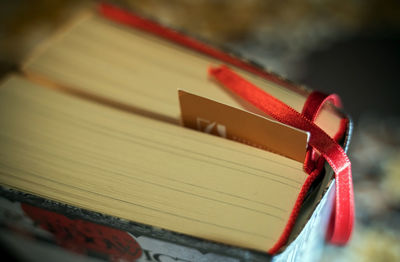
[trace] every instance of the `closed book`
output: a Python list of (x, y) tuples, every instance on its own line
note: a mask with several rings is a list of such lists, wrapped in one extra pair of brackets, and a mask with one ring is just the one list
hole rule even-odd
[[(317, 139), (321, 132), (335, 144), (347, 147), (351, 131), (351, 124), (347, 117), (331, 103), (323, 105), (314, 119), (304, 121), (311, 129), (296, 126), (269, 115), (251, 99), (231, 92), (239, 84), (278, 99), (281, 106), (307, 115), (306, 105), (314, 104), (308, 99), (316, 94), (304, 88), (300, 88), (243, 60), (187, 36), (115, 7), (103, 4), (98, 12), (89, 11), (79, 15), (39, 47), (21, 67), (21, 74), (7, 76), (0, 88), (1, 155), (0, 159), (3, 213), (14, 212), (21, 220), (3, 218), (6, 232), (18, 228), (37, 239), (46, 239), (76, 253), (113, 260), (168, 261), (253, 261), (305, 259), (316, 245), (322, 245), (336, 200), (333, 175), (338, 169), (335, 161), (324, 164), (323, 158), (330, 159), (330, 153), (320, 149)], [(197, 117), (198, 131), (183, 126), (188, 108), (200, 115), (212, 106), (217, 106), (232, 115), (233, 121), (224, 123), (223, 114), (208, 112), (208, 119)], [(254, 135), (256, 128), (246, 128), (247, 123), (254, 123), (267, 131)], [(239, 139), (228, 139), (234, 124)], [(270, 139), (251, 140), (266, 132)], [(314, 158), (322, 155), (316, 163), (310, 160), (311, 152)], [(186, 107), (181, 99), (193, 99)]]

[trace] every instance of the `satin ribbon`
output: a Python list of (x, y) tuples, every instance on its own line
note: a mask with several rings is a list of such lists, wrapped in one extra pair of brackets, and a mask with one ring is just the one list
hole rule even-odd
[(318, 114), (322, 104), (329, 101), (340, 107), (340, 100), (336, 95), (326, 96), (319, 92), (313, 93), (311, 99), (308, 99), (306, 104), (301, 114), (289, 106), (254, 85), (225, 66), (210, 68), (209, 75), (225, 87), (249, 102), (273, 118), (282, 123), (310, 132), (309, 146), (318, 153), (326, 160), (333, 170), (335, 174), (335, 202), (327, 238), (331, 244), (342, 245), (347, 243), (351, 236), (354, 222), (354, 201), (351, 168), (351, 164), (346, 154), (340, 145), (313, 122)]
[[(288, 236), (295, 219), (295, 215), (304, 199), (304, 194), (314, 176), (318, 175), (321, 161), (315, 159), (316, 155), (321, 154), (332, 167), (336, 175), (336, 199), (331, 222), (331, 229), (328, 237), (331, 243), (340, 244), (345, 244), (350, 237), (353, 228), (354, 210), (353, 192), (350, 163), (346, 155), (340, 146), (313, 122), (322, 104), (329, 101), (338, 106), (338, 99), (333, 96), (326, 97), (317, 93), (312, 93), (307, 101), (301, 114), (258, 88), (225, 67), (210, 70), (210, 75), (243, 98), (256, 105), (266, 113), (274, 117), (279, 121), (311, 132), (310, 146), (314, 149), (308, 151), (304, 169), (310, 174), (302, 189), (298, 199), (299, 205), (293, 208), (291, 219), (281, 236)], [(168, 40), (242, 69), (290, 89), (295, 87), (277, 76), (256, 68), (248, 63), (226, 53), (180, 33), (138, 16), (115, 6), (103, 3), (99, 5), (99, 12), (104, 16), (115, 21), (158, 36)], [(274, 254), (283, 244), (283, 237), (269, 252)]]

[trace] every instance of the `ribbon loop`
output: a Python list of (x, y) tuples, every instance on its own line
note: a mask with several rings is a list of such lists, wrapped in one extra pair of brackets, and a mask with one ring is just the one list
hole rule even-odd
[[(318, 91), (311, 94), (311, 99), (308, 99), (304, 108), (302, 114), (292, 108), (254, 85), (225, 66), (214, 68), (210, 68), (209, 73), (215, 80), (233, 92), (254, 105), (268, 115), (285, 124), (310, 132), (310, 138), (309, 145), (321, 155), (328, 163), (332, 168), (335, 174), (335, 183), (336, 193), (334, 209), (330, 223), (330, 227), (328, 231), (328, 240), (333, 244), (342, 245), (347, 243), (350, 238), (352, 232), (354, 220), (354, 201), (351, 171), (351, 164), (346, 154), (339, 144), (313, 122), (322, 106), (326, 102), (330, 101), (337, 106), (341, 106), (340, 100), (337, 95), (326, 96)], [(276, 252), (279, 248), (277, 246), (282, 245), (287, 241), (289, 230), (285, 230), (279, 241), (279, 244), (273, 248), (272, 252)], [(301, 205), (303, 198), (298, 198), (296, 205)], [(289, 221), (287, 226), (293, 226), (293, 221)], [(293, 212), (298, 212), (298, 208), (295, 208)], [(296, 214), (290, 217), (296, 219)]]

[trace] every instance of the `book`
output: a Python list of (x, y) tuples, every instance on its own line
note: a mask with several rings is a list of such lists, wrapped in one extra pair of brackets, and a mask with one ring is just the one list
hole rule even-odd
[[(109, 20), (93, 12), (88, 12), (73, 20), (70, 24), (41, 46), (22, 67), (22, 76), (13, 75), (4, 80), (0, 88), (1, 136), (0, 185), (70, 206), (173, 232), (185, 239), (202, 239), (221, 247), (228, 245), (242, 251), (238, 258), (253, 257), (255, 261), (269, 257), (265, 253), (275, 245), (287, 225), (303, 185), (308, 175), (303, 168), (303, 162), (285, 157), (285, 153), (278, 154), (193, 130), (180, 126), (180, 112), (177, 89), (181, 89), (210, 98), (233, 108), (268, 118), (257, 108), (232, 96), (207, 77), (208, 66), (221, 63), (216, 59), (140, 30), (133, 29)], [(307, 91), (303, 89), (289, 89), (278, 82), (263, 78), (234, 66), (235, 71), (269, 93), (300, 111), (306, 100)], [(330, 184), (332, 172), (326, 172), (309, 192), (308, 205), (304, 204), (304, 216), (293, 230), (293, 239), (300, 233)], [(332, 137), (338, 133), (343, 115), (331, 106), (325, 106), (315, 122)], [(221, 249), (211, 249), (217, 253), (232, 254)], [(280, 124), (281, 128), (293, 129)]]
[[(33, 53), (23, 66), (23, 71), (33, 79), (80, 92), (86, 93), (111, 100), (138, 110), (143, 114), (149, 114), (154, 118), (173, 123), (178, 124), (180, 115), (177, 89), (182, 89), (196, 94), (201, 91), (201, 94), (217, 101), (256, 113), (261, 115), (265, 114), (245, 101), (240, 102), (236, 100), (207, 77), (207, 71), (210, 65), (221, 64), (219, 60), (201, 53), (176, 44), (169, 40), (137, 29), (120, 24), (93, 13), (87, 13), (74, 20), (45, 43)], [(274, 82), (258, 76), (235, 66), (235, 70), (247, 79), (275, 97), (283, 101), (296, 110), (301, 111), (309, 92), (299, 88), (290, 90)], [(315, 122), (331, 136), (335, 135), (339, 128), (342, 116), (330, 107), (324, 107)]]

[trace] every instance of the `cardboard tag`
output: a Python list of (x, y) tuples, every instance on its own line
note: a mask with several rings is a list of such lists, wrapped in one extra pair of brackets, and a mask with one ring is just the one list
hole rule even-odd
[(178, 90), (181, 112), (181, 119), (183, 126), (239, 142), (279, 154), (300, 162), (304, 162), (309, 137), (309, 133), (278, 122), (256, 114), (223, 104), (210, 99), (193, 94), (182, 90)]

